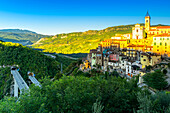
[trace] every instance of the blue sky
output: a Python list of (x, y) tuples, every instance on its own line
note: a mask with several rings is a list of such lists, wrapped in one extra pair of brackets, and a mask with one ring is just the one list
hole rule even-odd
[(151, 16), (151, 24), (166, 24), (170, 25), (170, 6), (169, 8), (170, 0), (0, 0), (0, 29), (9, 28), (13, 28), (26, 29), (34, 31), (38, 33), (44, 34), (53, 35), (60, 33), (76, 32), (76, 31), (97, 30), (103, 29), (107, 27), (119, 25), (123, 25), (139, 23), (144, 23), (144, 17), (148, 9)]

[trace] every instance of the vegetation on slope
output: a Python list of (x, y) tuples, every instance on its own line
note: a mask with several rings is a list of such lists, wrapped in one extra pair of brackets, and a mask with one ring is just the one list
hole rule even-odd
[(148, 86), (158, 90), (162, 90), (166, 88), (168, 84), (166, 80), (166, 74), (162, 73), (161, 70), (156, 70), (155, 72), (151, 73), (147, 73), (143, 78), (145, 82)]
[[(48, 56), (47, 56), (40, 52), (27, 47), (23, 46), (19, 44), (8, 42), (0, 42), (0, 67), (1, 65), (0, 72), (0, 100), (5, 94), (9, 93), (10, 84), (13, 79), (10, 73), (10, 68), (6, 66), (18, 65), (20, 70), (19, 71), (23, 78), (27, 81), (28, 78), (27, 73), (29, 71), (34, 72), (36, 76), (36, 78), (40, 79), (40, 78), (48, 76), (51, 78), (58, 75), (57, 73), (61, 72), (60, 71), (60, 63), (64, 64), (63, 65), (63, 69), (65, 69), (73, 60), (70, 59), (57, 56), (57, 59), (54, 59)], [(4, 64), (5, 68), (1, 68)], [(57, 78), (59, 78), (58, 76)]]
[(44, 37), (47, 37), (47, 35), (44, 35), (38, 34), (34, 32), (28, 30), (12, 29), (2, 29), (4, 30), (0, 30), (0, 40), (7, 42), (21, 43), (21, 44), (25, 45), (29, 45), (35, 42)]
[[(95, 49), (98, 45), (99, 43), (105, 39), (109, 39), (117, 34), (121, 34), (132, 33), (132, 27), (134, 27), (134, 23), (133, 25), (125, 25), (110, 27), (107, 28), (102, 30), (91, 30), (84, 32), (76, 32), (65, 34), (59, 34), (55, 36), (44, 38), (41, 39), (32, 45), (32, 47), (42, 49), (46, 49), (43, 51), (53, 53), (53, 52), (66, 54), (79, 53), (90, 53), (88, 52), (92, 49)], [(144, 24), (139, 24), (142, 26), (144, 26)], [(164, 26), (162, 25), (158, 24), (160, 25), (158, 26)]]
[(64, 76), (58, 80), (52, 81), (47, 78), (43, 79), (42, 87), (41, 88), (33, 86), (30, 89), (30, 93), (21, 96), (17, 103), (15, 98), (7, 97), (0, 101), (0, 112), (4, 113), (8, 112), (13, 113), (50, 113), (48, 112), (55, 113), (92, 113), (90, 112), (97, 113), (125, 113), (123, 112), (130, 113), (152, 113), (161, 112), (170, 113), (170, 94), (165, 94), (164, 92), (160, 93), (156, 93), (155, 95), (151, 95), (147, 90), (142, 90), (137, 86), (137, 82), (134, 78), (129, 81), (128, 80), (115, 77), (109, 77), (106, 79), (101, 76), (92, 77), (76, 76), (78, 77), (72, 76)]
[(32, 46), (35, 48), (46, 49), (43, 51), (48, 52), (53, 52), (66, 54), (79, 53), (88, 53), (90, 49), (94, 49), (98, 46), (98, 42), (99, 43), (105, 39), (109, 39), (116, 34), (132, 33), (132, 27), (134, 27), (134, 25), (124, 25), (126, 26), (121, 26), (109, 27), (105, 29), (101, 30), (91, 30), (84, 32), (79, 32), (64, 34), (58, 34), (58, 35), (46, 38), (43, 38), (34, 44)]

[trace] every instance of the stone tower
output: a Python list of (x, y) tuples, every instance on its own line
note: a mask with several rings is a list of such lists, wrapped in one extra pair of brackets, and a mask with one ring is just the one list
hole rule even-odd
[(151, 18), (148, 12), (147, 13), (145, 17), (145, 31), (147, 34), (150, 29), (150, 20)]

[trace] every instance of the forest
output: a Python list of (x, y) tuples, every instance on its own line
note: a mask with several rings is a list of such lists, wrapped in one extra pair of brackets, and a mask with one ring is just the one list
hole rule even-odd
[[(146, 82), (150, 85), (158, 89), (155, 94), (151, 94), (147, 88), (142, 88), (138, 87), (138, 76), (128, 80), (125, 78), (121, 78), (117, 72), (115, 71), (111, 73), (104, 73), (97, 69), (93, 69), (88, 72), (83, 72), (79, 70), (79, 66), (82, 62), (81, 59), (77, 60), (73, 60), (63, 57), (56, 55), (56, 59), (47, 56), (43, 53), (21, 45), (13, 43), (0, 42), (0, 66), (1, 64), (0, 73), (0, 113), (61, 113), (90, 113), (88, 112), (97, 113), (159, 113), (170, 113), (170, 93), (164, 91), (156, 85), (149, 84), (154, 78), (146, 76)], [(34, 72), (36, 77), (40, 82), (42, 87), (35, 86), (34, 84), (29, 85), (30, 91), (26, 93), (21, 94), (19, 98), (11, 97), (9, 93), (9, 87), (13, 79), (10, 73), (10, 67), (7, 66), (18, 65), (19, 71), (26, 82), (28, 78), (27, 73), (29, 71)], [(63, 73), (60, 72), (61, 66), (60, 68), (61, 62), (63, 65)], [(162, 72), (158, 71), (160, 78), (164, 76)], [(156, 73), (152, 73), (147, 75), (152, 75)]]
[(45, 55), (41, 52), (34, 50), (25, 46), (20, 45), (20, 44), (8, 42), (0, 42), (0, 67), (1, 65), (0, 72), (0, 99), (9, 92), (10, 89), (9, 88), (10, 84), (13, 79), (10, 72), (10, 66), (18, 66), (19, 72), (25, 80), (28, 80), (27, 72), (29, 71), (34, 73), (35, 74), (37, 79), (43, 78), (46, 77), (53, 78), (60, 72), (61, 64), (62, 62), (63, 66), (63, 69), (67, 67), (70, 63), (74, 61), (70, 59), (57, 56), (57, 59), (54, 59)]

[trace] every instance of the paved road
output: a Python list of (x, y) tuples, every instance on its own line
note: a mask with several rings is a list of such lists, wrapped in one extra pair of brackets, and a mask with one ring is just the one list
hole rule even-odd
[(57, 54), (56, 52), (57, 55), (62, 56), (68, 58), (75, 60), (78, 60), (78, 58), (74, 58), (69, 56)]
[(20, 90), (25, 89), (29, 89), (28, 85), (26, 83), (17, 70), (11, 70), (11, 72), (14, 78), (15, 79)]
[[(62, 55), (55, 53), (57, 55), (63, 57), (69, 58), (74, 60), (78, 60), (78, 58), (74, 58), (69, 56), (63, 55)], [(57, 57), (55, 55), (49, 54), (45, 54), (43, 55), (49, 56), (55, 59)]]
[(32, 82), (33, 84), (34, 82), (35, 86), (37, 86), (41, 87), (41, 86), (37, 79), (33, 76), (29, 76), (29, 78)]

